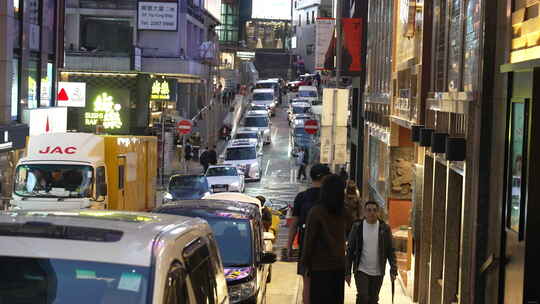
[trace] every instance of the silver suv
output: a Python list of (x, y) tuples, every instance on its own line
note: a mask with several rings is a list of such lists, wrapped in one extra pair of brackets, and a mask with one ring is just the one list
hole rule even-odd
[(263, 134), (263, 140), (264, 144), (271, 144), (271, 121), (267, 115), (251, 114), (245, 116), (241, 124), (243, 127), (256, 128)]
[(256, 145), (248, 140), (243, 139), (239, 140), (231, 140), (221, 157), (222, 162), (240, 168), (244, 173), (246, 180), (253, 180), (258, 181), (261, 179), (262, 171), (262, 158), (263, 154), (259, 150)]

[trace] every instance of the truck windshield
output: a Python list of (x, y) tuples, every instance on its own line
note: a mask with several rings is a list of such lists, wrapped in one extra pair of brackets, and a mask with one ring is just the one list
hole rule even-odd
[(299, 97), (317, 97), (317, 92), (315, 91), (307, 90), (305, 91), (303, 90), (298, 93)]
[(247, 127), (263, 127), (265, 128), (269, 126), (269, 122), (267, 117), (263, 116), (252, 116), (250, 117), (246, 117), (244, 120), (244, 126)]
[(92, 166), (76, 165), (48, 164), (25, 164), (17, 167), (15, 185), (14, 191), (16, 195), (27, 197), (80, 198), (92, 197), (93, 171)]
[(80, 304), (101, 303), (105, 304), (128, 303), (146, 303), (151, 293), (149, 289), (149, 268), (137, 266), (72, 260), (0, 256), (0, 299), (0, 303), (30, 303), (53, 304), (69, 304), (76, 303)]
[(273, 100), (273, 96), (274, 97), (272, 93), (254, 93), (253, 96), (253, 100), (256, 101), (262, 101)]

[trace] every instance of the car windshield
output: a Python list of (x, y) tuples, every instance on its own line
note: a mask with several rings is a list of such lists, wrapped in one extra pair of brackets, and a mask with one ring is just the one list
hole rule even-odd
[(269, 82), (265, 83), (257, 83), (255, 88), (258, 89), (269, 89), (274, 88), (277, 84)]
[(72, 260), (0, 256), (0, 303), (13, 303), (66, 304), (88, 304), (147, 303), (151, 297), (149, 268), (137, 266)]
[(317, 97), (317, 92), (315, 91), (307, 90), (303, 90), (298, 92), (300, 98), (301, 97)]
[(253, 105), (251, 108), (251, 110), (256, 111), (258, 110), (267, 111), (267, 107), (263, 105)]
[(203, 176), (176, 176), (171, 179), (169, 185), (169, 191), (190, 189), (197, 190), (207, 190), (207, 185), (206, 178)]
[(311, 108), (307, 107), (293, 106), (293, 114), (298, 114), (309, 113), (309, 109)]
[(256, 157), (256, 151), (255, 147), (240, 147), (238, 148), (227, 148), (226, 152), (226, 156), (225, 159), (228, 160), (246, 160), (255, 159)]
[(235, 135), (235, 139), (257, 139), (258, 137), (256, 133), (239, 133)]
[(253, 100), (256, 101), (260, 101), (273, 100), (273, 94), (271, 93), (254, 93), (253, 96)]
[(86, 198), (92, 196), (93, 170), (92, 166), (78, 165), (44, 164), (31, 164), (17, 166), (14, 191), (18, 195), (26, 197), (42, 197), (65, 198), (71, 197), (76, 198)]
[(244, 120), (244, 126), (247, 127), (267, 127), (269, 126), (269, 122), (267, 117), (263, 116), (254, 116), (250, 117), (246, 117)]
[(219, 247), (221, 256), (223, 261), (224, 267), (234, 267), (247, 266), (251, 264), (252, 250), (251, 226), (249, 220), (219, 217), (209, 217), (204, 219), (207, 220), (213, 231)]
[(217, 167), (213, 168), (209, 168), (207, 171), (206, 176), (238, 176), (238, 173), (236, 168), (232, 167)]

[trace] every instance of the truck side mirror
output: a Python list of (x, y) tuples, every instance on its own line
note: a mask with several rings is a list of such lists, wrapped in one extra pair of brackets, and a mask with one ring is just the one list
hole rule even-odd
[(107, 194), (107, 184), (105, 183), (101, 183), (103, 184), (99, 184), (98, 187), (97, 191), (98, 197), (101, 196), (106, 196)]

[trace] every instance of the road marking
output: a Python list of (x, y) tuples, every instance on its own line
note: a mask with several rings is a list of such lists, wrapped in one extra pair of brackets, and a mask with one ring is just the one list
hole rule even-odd
[(269, 167), (271, 161), (270, 158), (267, 162), (267, 164), (265, 170), (264, 176), (269, 176), (267, 175)]
[(274, 132), (273, 132), (274, 134), (272, 136), (272, 141), (274, 142), (276, 139), (277, 134), (278, 130), (278, 128), (274, 128)]

